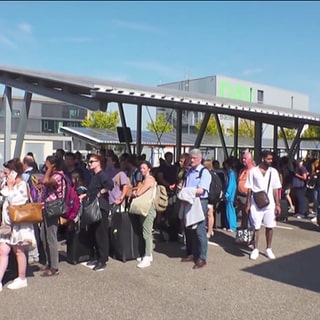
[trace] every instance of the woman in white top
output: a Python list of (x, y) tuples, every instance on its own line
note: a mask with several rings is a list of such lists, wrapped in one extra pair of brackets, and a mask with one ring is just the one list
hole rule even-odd
[(27, 259), (26, 252), (35, 248), (36, 242), (32, 223), (26, 223), (12, 224), (8, 212), (9, 205), (19, 205), (27, 203), (29, 199), (29, 195), (26, 182), (22, 179), (23, 165), (19, 159), (15, 158), (10, 160), (4, 164), (4, 172), (5, 178), (1, 189), (1, 193), (5, 198), (2, 210), (2, 223), (12, 226), (12, 231), (10, 236), (0, 236), (0, 292), (2, 289), (2, 280), (8, 265), (9, 259), (9, 254), (12, 248), (16, 256), (18, 267), (18, 276), (12, 283), (7, 286), (10, 289), (19, 289), (27, 286), (26, 272), (27, 266)]

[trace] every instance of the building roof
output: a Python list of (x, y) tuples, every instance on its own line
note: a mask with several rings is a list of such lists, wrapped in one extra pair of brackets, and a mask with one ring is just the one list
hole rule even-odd
[(318, 114), (287, 108), (224, 98), (219, 98), (213, 95), (208, 95), (190, 92), (175, 90), (162, 87), (156, 87), (144, 86), (95, 78), (58, 73), (52, 72), (18, 68), (5, 66), (0, 66), (0, 83), (16, 88), (62, 101), (85, 107), (91, 110), (98, 110), (106, 106), (107, 102), (114, 102), (167, 108), (172, 109), (189, 110), (222, 114), (226, 114), (243, 118), (281, 126), (295, 128), (303, 124), (320, 125), (320, 115)]
[[(125, 144), (119, 142), (119, 140), (117, 132), (106, 129), (87, 128), (79, 127), (74, 128), (66, 127), (61, 127), (60, 130), (65, 134), (95, 146), (98, 147), (102, 145), (112, 145)], [(173, 147), (176, 146), (176, 133), (168, 133), (158, 134), (148, 131), (142, 131), (141, 134), (142, 145), (149, 146)], [(201, 143), (201, 147), (208, 148), (221, 147), (221, 142), (219, 136), (205, 135), (204, 136)], [(196, 138), (196, 134), (182, 134), (182, 147), (193, 147)], [(313, 141), (307, 141), (303, 140), (301, 143), (301, 149), (312, 150), (319, 149), (320, 142), (315, 140)], [(254, 138), (243, 137), (239, 137), (239, 148), (252, 148), (254, 144)], [(262, 144), (263, 148), (273, 148), (273, 139), (263, 139)], [(234, 138), (231, 136), (226, 136), (225, 141), (228, 148), (234, 148)], [(131, 145), (136, 145), (136, 130), (131, 130), (132, 140)], [(279, 138), (279, 148), (285, 148), (284, 142)]]

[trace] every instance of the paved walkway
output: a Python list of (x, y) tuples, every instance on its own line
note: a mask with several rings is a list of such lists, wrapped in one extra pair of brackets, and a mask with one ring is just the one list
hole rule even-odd
[[(17, 291), (10, 291), (5, 287), (0, 294), (1, 308), (0, 320), (67, 319), (82, 319), (91, 320), (114, 319), (118, 320), (127, 319), (203, 319), (207, 320), (214, 319), (222, 320), (245, 319), (265, 320), (278, 319), (285, 320), (320, 319), (320, 279), (318, 271), (320, 267), (320, 231), (307, 220), (300, 220), (290, 217), (288, 223), (278, 223), (279, 227), (275, 229), (273, 249), (278, 259), (271, 261), (261, 254), (257, 261), (249, 260), (250, 249), (236, 246), (233, 241), (234, 234), (216, 230), (213, 244), (209, 246), (209, 256), (207, 266), (199, 270), (192, 270), (192, 263), (181, 263), (181, 244), (155, 241), (154, 261), (151, 267), (143, 270), (136, 268), (136, 261), (124, 263), (110, 259), (107, 269), (101, 272), (95, 272), (81, 265), (73, 266), (61, 260), (61, 274), (57, 277), (42, 279), (34, 266), (31, 269), (31, 275), (28, 279), (28, 287)], [(262, 250), (265, 245), (263, 237), (260, 246)]]

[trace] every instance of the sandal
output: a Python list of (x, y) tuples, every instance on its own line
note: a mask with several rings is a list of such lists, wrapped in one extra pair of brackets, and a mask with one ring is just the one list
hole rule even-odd
[(57, 269), (48, 269), (44, 271), (40, 276), (45, 277), (55, 276), (59, 275), (59, 270)]

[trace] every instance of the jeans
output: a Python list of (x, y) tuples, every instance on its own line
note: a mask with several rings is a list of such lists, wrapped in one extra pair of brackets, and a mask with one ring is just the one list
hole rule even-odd
[(195, 260), (198, 259), (207, 260), (208, 241), (207, 237), (206, 226), (206, 219), (208, 200), (206, 199), (201, 199), (201, 203), (205, 218), (202, 222), (198, 223), (196, 229), (191, 231), (192, 235), (192, 248), (193, 256)]

